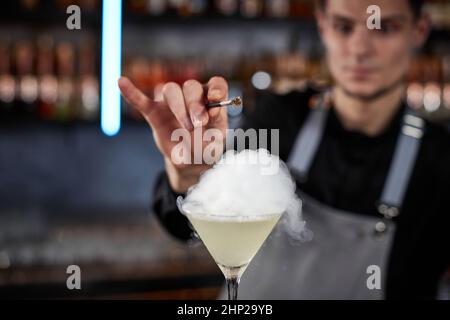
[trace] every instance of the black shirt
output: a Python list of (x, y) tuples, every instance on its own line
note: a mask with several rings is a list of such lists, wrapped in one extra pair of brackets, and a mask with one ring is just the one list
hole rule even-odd
[[(390, 254), (386, 283), (386, 298), (404, 298), (408, 297), (429, 298), (435, 297), (440, 279), (450, 264), (450, 134), (440, 126), (427, 122), (426, 129), (402, 207), (401, 214), (394, 220), (397, 226), (396, 232)], [(325, 204), (339, 209), (367, 215), (380, 216), (376, 209), (376, 204), (380, 197), (393, 155), (405, 107), (403, 104), (388, 127), (381, 133), (374, 137), (370, 137), (358, 132), (346, 130), (341, 124), (332, 108), (328, 114), (325, 131), (312, 165), (307, 182), (297, 182), (298, 188)], [(284, 95), (277, 95), (266, 92), (260, 94), (254, 112), (244, 112), (242, 125), (243, 129), (280, 129), (280, 158), (286, 162), (299, 130), (310, 110), (308, 103), (311, 97), (317, 93), (312, 90), (294, 91)], [(153, 210), (167, 230), (177, 238), (186, 240), (190, 238), (192, 233), (186, 218), (176, 209), (175, 200), (178, 195), (170, 187), (166, 176), (163, 171), (156, 182)]]

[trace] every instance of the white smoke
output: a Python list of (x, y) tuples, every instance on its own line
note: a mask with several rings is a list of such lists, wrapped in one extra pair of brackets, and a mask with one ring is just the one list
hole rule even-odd
[[(302, 218), (302, 203), (296, 193), (296, 185), (286, 165), (278, 156), (270, 154), (265, 148), (260, 150), (227, 151), (218, 162), (201, 176), (199, 182), (189, 189), (184, 200), (178, 199), (178, 205), (181, 211), (210, 216), (248, 219), (263, 216), (283, 213), (283, 221), (286, 230), (294, 240), (307, 241), (309, 236), (304, 227), (305, 223)], [(276, 166), (277, 170), (271, 170), (271, 174), (266, 174), (264, 169), (268, 166), (272, 167)]]

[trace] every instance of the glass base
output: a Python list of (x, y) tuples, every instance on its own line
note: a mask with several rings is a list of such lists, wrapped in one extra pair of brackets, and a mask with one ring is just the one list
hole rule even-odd
[(224, 275), (226, 279), (237, 278), (241, 278), (242, 275), (246, 269), (248, 265), (248, 264), (236, 267), (229, 267), (218, 264), (219, 267)]
[(219, 267), (223, 273), (225, 277), (227, 285), (228, 293), (228, 300), (237, 300), (238, 292), (238, 288), (241, 276), (247, 268), (248, 264), (236, 267), (228, 267), (218, 264)]

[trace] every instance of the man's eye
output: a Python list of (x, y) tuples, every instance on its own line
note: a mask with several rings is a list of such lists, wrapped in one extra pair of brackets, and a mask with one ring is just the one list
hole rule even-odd
[(351, 33), (353, 29), (351, 25), (343, 23), (335, 23), (334, 26), (334, 30), (344, 35), (347, 35)]
[(389, 34), (393, 33), (398, 30), (397, 29), (395, 26), (387, 24), (382, 24), (380, 29), (378, 30), (382, 33), (385, 34)]

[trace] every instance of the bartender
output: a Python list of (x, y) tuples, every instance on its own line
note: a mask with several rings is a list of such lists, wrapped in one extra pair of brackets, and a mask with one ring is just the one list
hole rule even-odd
[[(421, 118), (404, 101), (404, 80), (415, 51), (426, 41), (430, 26), (429, 19), (422, 12), (422, 0), (322, 0), (317, 2), (316, 16), (319, 32), (325, 48), (327, 64), (334, 82), (333, 87), (318, 96), (314, 90), (294, 91), (284, 95), (261, 93), (253, 112), (244, 110), (243, 129), (280, 129), (280, 157), (287, 163), (296, 179), (300, 197), (303, 201), (303, 216), (314, 235), (313, 240), (298, 246), (281, 237), (270, 237), (257, 255), (242, 278), (239, 295), (244, 299), (356, 299), (435, 298), (440, 281), (450, 265), (450, 136), (446, 130)], [(212, 77), (205, 86), (196, 80), (188, 80), (181, 86), (171, 82), (164, 85), (161, 100), (153, 101), (147, 97), (126, 78), (119, 79), (119, 86), (125, 99), (142, 113), (152, 129), (155, 141), (165, 160), (165, 171), (161, 173), (156, 183), (153, 210), (167, 230), (178, 239), (189, 241), (194, 234), (186, 219), (176, 208), (176, 198), (198, 181), (200, 175), (210, 167), (206, 164), (178, 165), (173, 163), (170, 155), (175, 143), (169, 139), (171, 134), (177, 127), (190, 130), (216, 128), (223, 132), (228, 128), (226, 108), (205, 109), (205, 100), (212, 102), (222, 101), (228, 97), (228, 82), (220, 77)], [(367, 7), (377, 5), (381, 10), (381, 29), (367, 28)], [(379, 271), (382, 278), (381, 285), (368, 284), (371, 272)]]

